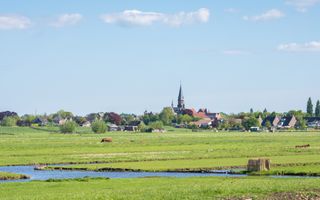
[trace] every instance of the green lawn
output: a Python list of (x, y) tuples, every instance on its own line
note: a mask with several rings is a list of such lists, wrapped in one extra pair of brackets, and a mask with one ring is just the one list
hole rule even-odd
[(288, 179), (264, 178), (259, 177), (235, 178), (201, 177), (203, 178), (147, 178), (125, 179), (89, 179), (71, 180), (59, 182), (44, 182), (36, 181), (28, 183), (14, 183), (0, 184), (0, 196), (2, 200), (20, 200), (25, 199), (32, 200), (43, 199), (50, 200), (57, 199), (61, 200), (84, 199), (112, 199), (116, 200), (141, 199), (197, 199), (201, 200), (206, 199), (216, 199), (237, 197), (238, 198), (249, 198), (260, 199), (269, 196), (279, 199), (285, 199), (284, 196), (300, 194), (302, 192), (304, 196), (313, 197), (320, 197), (320, 178), (306, 179), (300, 179), (292, 178)]

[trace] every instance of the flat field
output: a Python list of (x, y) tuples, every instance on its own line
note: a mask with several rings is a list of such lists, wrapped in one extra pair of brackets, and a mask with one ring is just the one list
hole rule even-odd
[[(193, 132), (186, 130), (170, 130), (166, 133), (129, 133), (115, 132), (103, 134), (94, 134), (88, 129), (79, 129), (77, 134), (61, 134), (57, 132), (57, 128), (12, 128), (0, 127), (0, 165), (13, 165), (71, 163), (76, 163), (69, 168), (80, 168), (90, 170), (100, 170), (104, 168), (110, 168), (152, 171), (163, 171), (213, 169), (226, 169), (244, 167), (249, 159), (262, 157), (271, 159), (272, 167), (270, 174), (276, 174), (319, 175), (320, 163), (320, 132), (252, 133), (224, 132), (220, 133), (210, 132)], [(223, 198), (236, 196), (253, 197), (263, 197), (279, 193), (286, 196), (288, 192), (306, 192), (310, 195), (318, 195), (320, 190), (320, 178), (290, 178), (286, 179), (266, 177), (227, 178), (209, 177), (207, 178), (150, 178), (99, 180), (94, 179), (57, 182), (46, 182), (12, 183), (0, 184), (0, 196), (4, 199), (19, 199), (15, 194), (11, 194), (15, 188), (21, 193), (21, 200), (34, 190), (39, 198), (56, 199), (103, 199), (107, 197), (114, 199), (141, 199), (146, 195), (155, 199), (179, 199), (178, 197), (193, 199), (202, 199), (216, 197)], [(113, 143), (100, 143), (103, 137), (113, 137)], [(310, 148), (295, 148), (296, 145), (304, 145), (310, 143)], [(90, 182), (90, 187), (86, 187), (86, 182)], [(66, 192), (59, 194), (59, 190)]]

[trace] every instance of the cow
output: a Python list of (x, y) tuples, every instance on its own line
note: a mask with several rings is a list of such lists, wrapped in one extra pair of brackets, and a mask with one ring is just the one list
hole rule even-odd
[(101, 143), (109, 142), (107, 143), (112, 142), (112, 138), (110, 137), (106, 137), (108, 138), (103, 138), (101, 141)]
[(294, 147), (296, 148), (309, 148), (310, 146), (310, 144), (306, 144), (308, 145), (298, 145)]

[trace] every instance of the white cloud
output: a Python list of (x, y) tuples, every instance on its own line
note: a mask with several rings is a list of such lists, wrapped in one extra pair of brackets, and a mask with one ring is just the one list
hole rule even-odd
[(181, 12), (173, 14), (169, 14), (156, 12), (145, 12), (137, 10), (126, 10), (120, 13), (106, 14), (102, 15), (101, 17), (104, 22), (110, 24), (116, 24), (128, 26), (148, 26), (152, 25), (156, 23), (161, 23), (176, 27), (187, 24), (204, 23), (208, 22), (210, 16), (210, 12), (207, 8), (202, 8), (198, 10), (193, 12)]
[(272, 9), (268, 11), (266, 11), (266, 12), (259, 15), (253, 16), (244, 16), (243, 18), (244, 20), (255, 21), (266, 21), (279, 19), (285, 16), (286, 15), (282, 12), (276, 9)]
[(17, 15), (0, 15), (0, 31), (1, 29), (3, 30), (20, 29), (25, 29), (30, 27), (31, 25), (32, 24), (30, 19), (26, 17)]
[(224, 10), (225, 12), (230, 13), (237, 13), (240, 11), (238, 9), (234, 8), (228, 8)]
[(69, 26), (70, 25), (74, 25), (80, 22), (82, 19), (83, 18), (81, 14), (75, 13), (71, 13), (69, 14), (63, 14), (59, 16), (56, 20), (56, 21), (51, 24), (52, 26), (60, 28), (61, 27)]
[(293, 6), (300, 12), (306, 12), (309, 8), (314, 6), (319, 3), (320, 3), (320, 0), (286, 0), (286, 4)]
[(320, 51), (320, 41), (313, 41), (305, 43), (301, 44), (295, 43), (282, 44), (278, 46), (278, 50), (282, 51), (295, 52), (311, 52)]
[(239, 55), (248, 55), (252, 54), (251, 52), (240, 50), (226, 50), (221, 52), (223, 53), (221, 54), (228, 55), (236, 56)]

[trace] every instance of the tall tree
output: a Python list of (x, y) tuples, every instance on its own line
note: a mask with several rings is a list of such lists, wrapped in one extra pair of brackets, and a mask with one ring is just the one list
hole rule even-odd
[(307, 106), (307, 113), (309, 116), (313, 116), (313, 105), (311, 97), (308, 99)]
[(167, 107), (163, 109), (159, 116), (160, 120), (162, 121), (164, 125), (171, 125), (172, 121), (174, 118), (174, 114), (172, 108), (168, 107)]
[(316, 117), (320, 117), (320, 101), (318, 100), (316, 104), (315, 111), (315, 115)]

